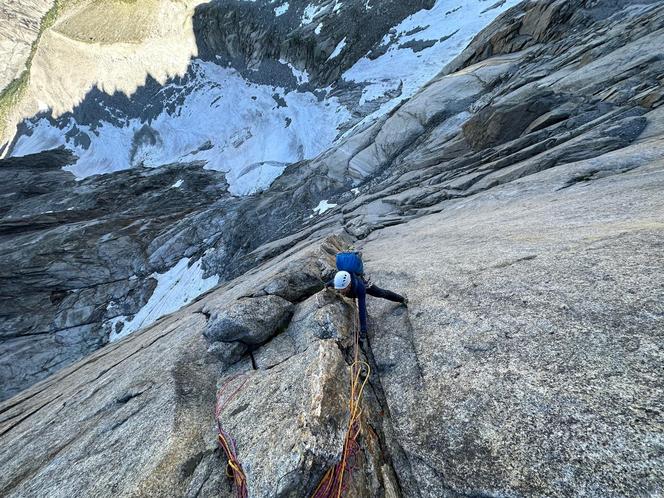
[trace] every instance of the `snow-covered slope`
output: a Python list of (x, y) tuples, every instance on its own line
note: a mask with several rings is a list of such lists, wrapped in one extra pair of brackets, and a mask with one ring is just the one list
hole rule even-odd
[(381, 100), (387, 94), (398, 93), (399, 97), (384, 102), (377, 111), (368, 116), (367, 121), (392, 110), (398, 102), (413, 95), (439, 72), (441, 68), (462, 51), (477, 33), (487, 25), (502, 11), (517, 4), (521, 0), (501, 0), (491, 6), (486, 1), (470, 0), (460, 0), (452, 1), (438, 0), (430, 10), (423, 9), (411, 15), (387, 33), (372, 57), (364, 56), (342, 75), (345, 80), (364, 84), (360, 105), (376, 99)]
[[(196, 43), (206, 36), (192, 29), (200, 0), (181, 2), (152, 0), (136, 7), (85, 1), (66, 11), (44, 35), (32, 59), (31, 80), (22, 100), (15, 106), (5, 126), (10, 130), (20, 120), (17, 133), (5, 132), (5, 140), (12, 140), (5, 152), (16, 157), (62, 146), (72, 150), (79, 158), (69, 169), (80, 178), (142, 165), (153, 167), (171, 163), (203, 160), (208, 168), (226, 172), (231, 194), (244, 195), (266, 188), (289, 164), (315, 157), (350, 129), (385, 113), (411, 96), (466, 46), (471, 37), (517, 0), (508, 0), (491, 6), (480, 0), (437, 0), (431, 9), (420, 9), (416, 0), (399, 5), (400, 11), (389, 2), (367, 1), (343, 2), (326, 0), (307, 2), (276, 2), (269, 0), (250, 2), (218, 1), (216, 8), (238, 16), (238, 23), (247, 22), (246, 44), (252, 47), (245, 59), (234, 47), (198, 60)], [(324, 51), (323, 66), (345, 69), (333, 82), (310, 82), (306, 64), (287, 51), (275, 60), (251, 39), (259, 21), (284, 32), (288, 42), (304, 33), (314, 40), (314, 51)], [(376, 19), (379, 11), (382, 18), (374, 26), (391, 26), (386, 33), (372, 34), (379, 42), (365, 53), (353, 33), (367, 20)], [(122, 29), (91, 25), (106, 12), (117, 20)], [(361, 20), (347, 17), (359, 8), (365, 13)], [(404, 19), (404, 8), (414, 11)], [(395, 24), (384, 21), (392, 14)]]
[[(134, 315), (130, 318), (123, 315), (118, 315), (110, 321), (111, 333), (109, 339), (112, 342), (120, 339), (141, 328), (148, 326), (164, 315), (176, 311), (206, 291), (215, 287), (219, 281), (219, 276), (204, 278), (204, 272), (201, 267), (202, 259), (198, 261), (189, 267), (189, 258), (182, 258), (174, 267), (162, 274), (154, 274), (150, 277), (157, 280), (157, 285), (147, 303)], [(113, 308), (117, 304), (110, 302), (108, 308)]]
[(41, 116), (24, 123), (24, 133), (18, 136), (11, 155), (21, 156), (64, 145), (75, 152), (79, 159), (70, 169), (79, 178), (101, 173), (107, 173), (141, 165), (151, 167), (177, 162), (205, 160), (208, 168), (226, 172), (231, 192), (235, 194), (247, 194), (268, 186), (287, 164), (314, 157), (333, 141), (341, 125), (350, 119), (350, 113), (333, 98), (320, 100), (311, 92), (287, 92), (284, 88), (252, 83), (242, 78), (236, 70), (199, 60), (193, 62), (187, 77), (165, 85), (150, 100), (150, 105), (164, 107), (160, 113), (146, 120), (128, 114), (108, 103), (99, 103), (99, 118), (92, 123), (80, 123), (72, 113), (55, 120), (48, 116)]

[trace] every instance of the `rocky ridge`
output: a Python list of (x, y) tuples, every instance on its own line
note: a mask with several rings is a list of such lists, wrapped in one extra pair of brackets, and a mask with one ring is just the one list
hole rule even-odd
[[(378, 284), (409, 294), (409, 309), (374, 301), (370, 302), (370, 337), (364, 351), (374, 369), (367, 398), (362, 447), (350, 496), (657, 496), (662, 493), (661, 375), (662, 303), (664, 124), (662, 110), (662, 56), (654, 51), (664, 36), (664, 10), (659, 3), (529, 1), (507, 12), (483, 32), (443, 73), (400, 107), (311, 162), (288, 167), (264, 194), (229, 201), (234, 209), (199, 206), (206, 219), (224, 220), (218, 239), (197, 249), (203, 254), (213, 247), (227, 282), (193, 304), (63, 370), (0, 405), (3, 474), (0, 490), (10, 496), (94, 494), (203, 496), (231, 493), (215, 444), (212, 411), (215, 390), (239, 373), (249, 380), (222, 417), (226, 428), (236, 438), (252, 496), (302, 496), (310, 493), (326, 468), (339, 458), (346, 414), (348, 354), (353, 308), (347, 303), (320, 290), (320, 277), (332, 272), (332, 254), (350, 241), (363, 249), (370, 274)], [(311, 210), (322, 198), (337, 206), (323, 216), (310, 218)]]

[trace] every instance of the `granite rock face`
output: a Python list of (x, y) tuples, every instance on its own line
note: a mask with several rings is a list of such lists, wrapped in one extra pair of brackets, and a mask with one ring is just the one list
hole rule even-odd
[[(377, 282), (394, 282), (411, 298), (408, 311), (375, 301), (370, 304), (371, 344), (397, 436), (408, 456), (421, 496), (485, 495), (489, 496), (657, 496), (662, 493), (662, 421), (658, 407), (664, 399), (661, 379), (662, 357), (660, 346), (664, 332), (662, 220), (664, 175), (662, 158), (645, 160), (634, 171), (565, 186), (589, 164), (584, 161), (559, 167), (478, 195), (471, 200), (454, 201), (440, 213), (370, 235), (362, 250)], [(639, 154), (637, 147), (602, 157), (608, 161)]]
[[(348, 417), (348, 395), (355, 317), (354, 304), (321, 287), (334, 270), (334, 253), (351, 245), (363, 251), (366, 270), (374, 283), (409, 296), (408, 307), (369, 298), (369, 337), (359, 356), (372, 367), (364, 397), (360, 448), (347, 496), (457, 497), (462, 496), (660, 496), (664, 479), (662, 423), (664, 303), (664, 131), (663, 82), (664, 8), (659, 2), (543, 1), (520, 3), (481, 33), (443, 72), (393, 112), (356, 131), (315, 160), (291, 166), (264, 193), (243, 198), (226, 196), (221, 176), (191, 165), (123, 173), (77, 182), (57, 169), (69, 159), (63, 151), (31, 158), (27, 165), (4, 164), (24, 189), (8, 188), (2, 214), (4, 257), (16, 258), (2, 278), (3, 311), (34, 298), (33, 314), (12, 312), (10, 334), (23, 319), (53, 323), (51, 291), (35, 271), (56, 247), (78, 243), (66, 252), (86, 263), (85, 272), (69, 268), (66, 281), (78, 282), (111, 260), (119, 279), (116, 298), (136, 314), (151, 293), (133, 301), (124, 293), (129, 285), (154, 286), (148, 277), (187, 256), (220, 275), (220, 285), (177, 312), (95, 352), (0, 404), (0, 493), (4, 496), (67, 496), (116, 494), (126, 496), (232, 496), (223, 455), (216, 449), (213, 411), (216, 389), (231, 385), (238, 389), (221, 414), (222, 427), (235, 438), (251, 496), (308, 496), (340, 456)], [(71, 323), (84, 323), (95, 311), (74, 307), (58, 294)], [(169, 191), (184, 172), (199, 183), (192, 192)], [(322, 215), (310, 214), (322, 199), (337, 205)], [(73, 200), (86, 214), (66, 215)], [(153, 210), (172, 206), (161, 222)], [(106, 310), (108, 294), (102, 294), (96, 306)]]
[(292, 304), (284, 299), (277, 296), (267, 296), (263, 297), (241, 299), (232, 303), (224, 309), (204, 309), (203, 311), (211, 314), (205, 336), (212, 342), (239, 342), (250, 345), (257, 345), (265, 342), (274, 336), (285, 326), (293, 312)]

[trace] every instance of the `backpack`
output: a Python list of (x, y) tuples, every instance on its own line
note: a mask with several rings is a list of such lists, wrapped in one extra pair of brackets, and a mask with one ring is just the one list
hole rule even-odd
[(349, 251), (347, 252), (339, 252), (336, 256), (336, 265), (338, 271), (346, 271), (361, 277), (364, 273), (363, 262), (362, 263), (361, 253), (354, 251)]

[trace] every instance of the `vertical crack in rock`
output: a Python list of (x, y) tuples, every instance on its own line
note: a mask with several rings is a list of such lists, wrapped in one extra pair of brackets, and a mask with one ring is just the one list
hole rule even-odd
[(379, 433), (382, 448), (389, 463), (396, 475), (402, 496), (414, 498), (420, 496), (419, 489), (412, 473), (412, 468), (408, 456), (402, 447), (394, 431), (389, 405), (382, 386), (379, 368), (374, 357), (369, 338), (367, 337), (363, 351), (372, 371), (369, 383), (379, 407), (380, 419)]

